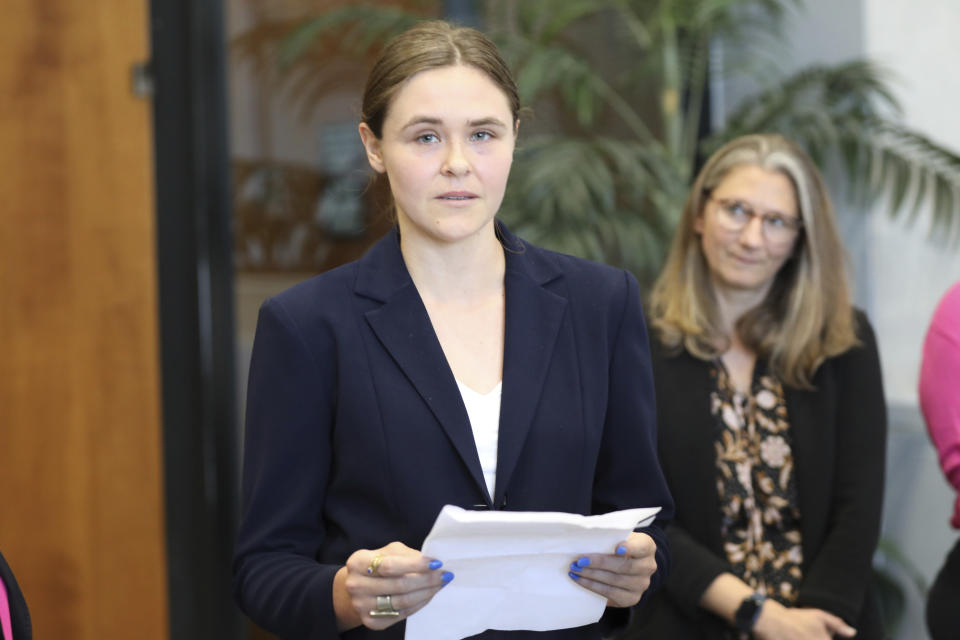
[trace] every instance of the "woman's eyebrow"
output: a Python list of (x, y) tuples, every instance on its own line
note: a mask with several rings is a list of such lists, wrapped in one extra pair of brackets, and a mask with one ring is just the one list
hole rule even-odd
[[(422, 115), (418, 115), (411, 118), (401, 129), (402, 130), (418, 125), (425, 124), (438, 126), (443, 125), (443, 121), (440, 117)], [(487, 117), (474, 120), (470, 120), (466, 123), (469, 127), (488, 126), (494, 126), (506, 128), (506, 124), (498, 118), (494, 117)]]
[(418, 115), (411, 118), (401, 129), (402, 130), (414, 126), (422, 124), (438, 125), (442, 125), (443, 123), (442, 119), (432, 116), (426, 116)]
[(489, 117), (480, 119), (468, 121), (468, 126), (472, 127), (483, 126), (496, 126), (506, 128), (506, 124), (498, 118), (492, 117)]

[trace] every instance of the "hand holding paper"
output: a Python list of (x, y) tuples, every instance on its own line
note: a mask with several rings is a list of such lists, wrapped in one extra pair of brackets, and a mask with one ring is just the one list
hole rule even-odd
[(540, 631), (578, 626), (598, 621), (607, 605), (606, 597), (582, 588), (569, 577), (571, 561), (590, 554), (612, 554), (618, 543), (628, 539), (635, 526), (647, 526), (660, 507), (619, 511), (597, 516), (585, 516), (563, 513), (486, 511), (468, 511), (448, 505), (441, 512), (423, 546), (424, 555), (443, 560), (445, 568), (456, 574), (456, 579), (438, 592), (425, 607), (407, 620), (406, 640), (457, 640), (490, 629), (512, 630), (523, 629)]
[(627, 607), (635, 605), (649, 586), (651, 579), (657, 568), (655, 556), (656, 545), (653, 539), (645, 533), (631, 532), (623, 544), (619, 544), (614, 555), (609, 553), (582, 555), (570, 565), (569, 576), (581, 586), (597, 593), (607, 599), (608, 606)]
[(443, 563), (426, 557), (418, 551), (396, 541), (378, 549), (360, 549), (353, 553), (334, 578), (333, 603), (338, 622), (342, 629), (349, 629), (361, 625), (378, 630), (385, 629), (422, 608), (442, 587), (453, 579), (453, 574), (441, 569)]

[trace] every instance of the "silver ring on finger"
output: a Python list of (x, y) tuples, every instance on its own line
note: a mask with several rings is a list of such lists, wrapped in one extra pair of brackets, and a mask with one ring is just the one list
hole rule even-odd
[(370, 610), (369, 613), (370, 617), (396, 617), (400, 615), (399, 611), (393, 607), (390, 595), (383, 595), (381, 596), (376, 596), (376, 609)]

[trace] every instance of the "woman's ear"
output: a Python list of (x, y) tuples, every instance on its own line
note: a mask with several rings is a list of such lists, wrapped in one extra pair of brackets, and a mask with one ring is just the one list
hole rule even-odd
[(361, 139), (364, 146), (369, 164), (377, 173), (384, 173), (386, 169), (383, 160), (380, 139), (375, 135), (370, 127), (365, 122), (361, 122), (358, 128)]

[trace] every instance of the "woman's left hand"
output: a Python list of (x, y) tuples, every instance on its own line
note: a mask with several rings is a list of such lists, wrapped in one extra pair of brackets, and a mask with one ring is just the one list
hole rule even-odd
[(569, 568), (569, 575), (578, 584), (607, 598), (608, 607), (628, 607), (636, 604), (650, 585), (652, 575), (658, 569), (655, 557), (656, 545), (653, 539), (645, 533), (632, 532), (627, 540), (618, 544), (614, 554), (594, 554), (581, 556), (575, 559)]

